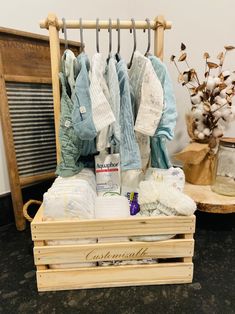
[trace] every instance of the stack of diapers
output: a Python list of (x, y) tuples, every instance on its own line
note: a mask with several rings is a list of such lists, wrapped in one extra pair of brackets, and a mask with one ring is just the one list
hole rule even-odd
[[(190, 197), (186, 195), (178, 189), (166, 183), (152, 180), (141, 181), (139, 187), (139, 194), (138, 199), (140, 207), (140, 212), (136, 215), (145, 216), (190, 216), (195, 212), (196, 208), (196, 204)], [(130, 238), (134, 241), (152, 241), (163, 240), (168, 239), (174, 237), (174, 235), (154, 235), (152, 236), (140, 236)]]
[(172, 167), (168, 169), (152, 168), (148, 168), (145, 175), (145, 180), (150, 181), (162, 182), (177, 189), (182, 192), (184, 188), (185, 182), (185, 177), (184, 173), (182, 169), (177, 167)]
[(90, 219), (94, 218), (95, 213), (94, 213), (96, 193), (96, 184), (94, 172), (90, 169), (85, 168), (78, 174), (74, 176), (65, 178), (59, 177), (55, 180), (51, 188), (45, 193), (43, 197), (44, 213), (44, 220), (60, 220), (83, 219)]
[[(96, 182), (94, 172), (90, 169), (85, 168), (78, 174), (74, 176), (65, 178), (59, 177), (55, 180), (51, 188), (44, 194), (43, 199), (44, 211), (43, 220), (48, 221), (69, 220), (92, 219), (96, 218), (95, 217)], [(65, 240), (49, 240), (46, 244), (51, 246), (56, 245), (65, 245), (88, 244), (96, 243), (98, 239), (92, 239)], [(72, 262), (68, 264), (54, 264), (49, 266), (54, 269), (63, 268), (72, 268), (83, 267), (96, 266), (96, 263), (74, 263)]]

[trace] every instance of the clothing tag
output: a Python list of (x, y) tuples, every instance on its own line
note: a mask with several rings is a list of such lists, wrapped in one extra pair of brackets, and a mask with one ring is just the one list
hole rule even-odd
[(85, 106), (81, 106), (80, 109), (80, 113), (86, 113), (86, 109)]
[(95, 157), (96, 178), (98, 196), (102, 196), (107, 192), (116, 192), (120, 194), (120, 155), (118, 154), (101, 154)]
[(71, 125), (71, 121), (67, 120), (66, 119), (65, 124), (64, 122), (65, 127), (69, 128)]

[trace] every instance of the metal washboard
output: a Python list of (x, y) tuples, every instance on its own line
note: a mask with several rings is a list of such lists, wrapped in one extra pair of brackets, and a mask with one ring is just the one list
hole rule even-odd
[[(18, 230), (25, 230), (25, 221), (22, 211), (23, 207), (22, 188), (29, 185), (37, 183), (41, 181), (54, 178), (56, 166), (56, 141), (54, 120), (55, 114), (53, 103), (50, 47), (49, 46), (49, 38), (46, 36), (0, 27), (0, 115), (9, 176), (10, 187), (16, 226)], [(80, 43), (71, 41), (68, 41), (69, 47), (77, 56), (80, 52)], [(62, 54), (64, 50), (65, 41), (61, 39), (58, 43), (58, 51)]]
[(13, 135), (16, 156), (19, 176), (33, 176), (39, 174), (51, 172), (55, 171), (56, 165), (56, 153), (55, 136), (54, 121), (53, 98), (51, 85), (47, 84), (19, 83), (14, 83), (8, 82), (6, 85), (7, 96)]

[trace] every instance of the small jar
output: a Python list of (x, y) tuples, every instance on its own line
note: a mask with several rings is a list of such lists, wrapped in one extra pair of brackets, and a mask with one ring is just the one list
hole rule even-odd
[(213, 183), (211, 187), (212, 191), (221, 194), (229, 196), (235, 196), (235, 138), (221, 138), (219, 143), (219, 147), (216, 158), (216, 164)]

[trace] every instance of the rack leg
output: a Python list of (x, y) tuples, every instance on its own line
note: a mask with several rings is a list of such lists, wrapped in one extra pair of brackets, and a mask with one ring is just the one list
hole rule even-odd
[(57, 162), (59, 162), (60, 156), (59, 134), (60, 112), (60, 89), (59, 78), (58, 74), (60, 71), (60, 50), (59, 33), (58, 29), (59, 29), (57, 17), (53, 14), (49, 14), (47, 19), (47, 23), (49, 31), (50, 49), (51, 62), (52, 86), (53, 90), (54, 112), (55, 130), (56, 136), (57, 158)]
[(164, 50), (164, 29), (165, 21), (163, 16), (157, 16), (155, 20), (156, 22), (156, 28), (154, 32), (154, 54), (162, 60), (163, 60)]

